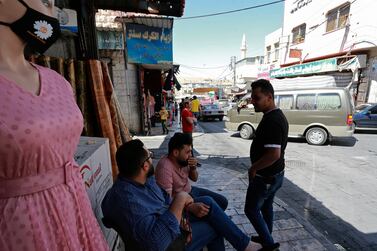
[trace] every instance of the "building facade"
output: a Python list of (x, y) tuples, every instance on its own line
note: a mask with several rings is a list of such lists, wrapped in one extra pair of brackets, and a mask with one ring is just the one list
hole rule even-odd
[[(284, 21), (280, 43), (280, 59), (281, 67), (288, 67), (293, 65), (319, 61), (325, 59), (338, 58), (338, 66), (334, 71), (343, 70), (344, 73), (352, 71), (353, 75), (353, 81), (358, 82), (357, 96), (358, 102), (372, 102), (377, 100), (375, 91), (377, 88), (376, 76), (377, 46), (377, 25), (373, 17), (377, 6), (377, 1), (371, 0), (356, 1), (334, 0), (324, 0), (320, 1), (312, 0), (285, 0)], [(359, 55), (366, 55), (366, 62), (356, 63), (349, 67), (341, 67), (352, 59), (352, 56), (357, 56)], [(345, 60), (339, 60), (342, 56)]]

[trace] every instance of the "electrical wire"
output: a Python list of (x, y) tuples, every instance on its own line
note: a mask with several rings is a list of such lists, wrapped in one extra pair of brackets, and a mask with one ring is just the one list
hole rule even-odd
[(258, 5), (253, 6), (234, 10), (221, 12), (208, 14), (195, 16), (185, 17), (179, 18), (175, 18), (175, 20), (184, 20), (202, 18), (216, 16), (221, 15), (234, 13), (249, 10), (259, 8), (275, 4), (282, 2), (285, 2), (285, 0), (278, 0), (280, 1), (276, 1)]

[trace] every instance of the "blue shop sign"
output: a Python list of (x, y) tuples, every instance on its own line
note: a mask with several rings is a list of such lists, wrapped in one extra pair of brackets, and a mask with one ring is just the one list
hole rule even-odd
[(166, 28), (159, 28), (136, 24), (126, 24), (126, 41), (128, 61), (129, 63), (148, 64), (171, 64), (173, 60), (172, 45), (172, 29)]

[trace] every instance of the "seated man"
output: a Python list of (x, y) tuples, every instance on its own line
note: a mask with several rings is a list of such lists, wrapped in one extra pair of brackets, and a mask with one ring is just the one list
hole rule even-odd
[[(165, 251), (181, 235), (180, 224), (183, 210), (191, 205), (193, 201), (190, 195), (185, 192), (177, 193), (172, 201), (169, 196), (157, 185), (153, 175), (154, 170), (150, 153), (139, 140), (132, 140), (121, 146), (117, 151), (116, 158), (119, 170), (119, 175), (113, 186), (107, 193), (102, 203), (102, 209), (105, 221), (116, 223), (117, 231), (137, 243), (141, 250)], [(238, 250), (251, 250), (250, 238), (245, 235), (225, 214), (221, 208), (208, 195), (200, 198), (199, 202), (206, 205), (204, 210), (200, 212), (200, 218), (194, 216), (190, 217), (192, 232), (192, 241), (184, 249), (190, 251), (199, 250), (205, 246), (211, 251), (225, 251), (224, 237)]]
[(168, 156), (162, 157), (158, 163), (156, 169), (156, 180), (159, 186), (163, 188), (167, 193), (174, 197), (178, 193), (182, 191), (189, 193), (194, 199), (201, 196), (209, 196), (213, 198), (220, 207), (224, 210), (227, 208), (228, 202), (224, 196), (206, 189), (193, 186), (191, 186), (189, 179), (195, 182), (198, 180), (197, 161), (191, 154), (192, 137), (190, 135), (176, 132), (169, 142)]

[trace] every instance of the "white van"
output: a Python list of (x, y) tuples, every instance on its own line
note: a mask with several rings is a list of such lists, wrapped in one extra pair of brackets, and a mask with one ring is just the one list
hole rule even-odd
[[(349, 137), (353, 135), (354, 130), (354, 126), (352, 118), (354, 111), (354, 104), (348, 88), (323, 88), (321, 89), (281, 90), (275, 92), (275, 103), (283, 112), (287, 118), (289, 125), (289, 137), (304, 137), (309, 144), (318, 145), (323, 145), (326, 141), (335, 137)], [(229, 111), (227, 115), (229, 119), (225, 124), (228, 130), (239, 131), (242, 138), (247, 139), (252, 138), (257, 127), (263, 116), (263, 113), (256, 113), (251, 103), (251, 95), (250, 93), (241, 99), (237, 106)]]

